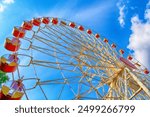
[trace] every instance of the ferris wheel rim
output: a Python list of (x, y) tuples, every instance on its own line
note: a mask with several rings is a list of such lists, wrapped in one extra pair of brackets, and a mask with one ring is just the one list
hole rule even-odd
[[(66, 20), (64, 21), (58, 18), (50, 17), (44, 17), (42, 18), (33, 18), (32, 23), (40, 29), (36, 30), (38, 31), (36, 32), (32, 30), (30, 30), (31, 26), (27, 28), (26, 27), (26, 31), (32, 31), (34, 36), (36, 34), (42, 29), (43, 29), (48, 26), (48, 20), (48, 19), (52, 21), (49, 21), (51, 23), (53, 24), (51, 25), (64, 25), (69, 27), (70, 28), (75, 28), (79, 30), (77, 31), (81, 31), (78, 33), (88, 33), (86, 34), (90, 35), (94, 36), (95, 39), (96, 40), (100, 39), (100, 35), (96, 33), (95, 36), (93, 35), (95, 34), (93, 34), (91, 29), (87, 29), (87, 32), (84, 31), (86, 31), (86, 27), (85, 29), (84, 26), (76, 24), (77, 23), (71, 22)], [(101, 42), (105, 47), (106, 45), (109, 49), (113, 49), (113, 47), (116, 48), (114, 45), (112, 46), (110, 46), (109, 42), (108, 44), (108, 39), (104, 38), (105, 39)], [(25, 28), (15, 27), (16, 30), (17, 28), (21, 30), (23, 32), (19, 33), (19, 35), (17, 36), (21, 36), (16, 38), (21, 39), (25, 38), (24, 37)], [(41, 22), (45, 22), (44, 24), (46, 25), (42, 27), (41, 28), (40, 24)], [(124, 50), (120, 49), (121, 56), (122, 55), (124, 54)], [(70, 22), (70, 23), (74, 23), (74, 25), (70, 26), (68, 23)], [(29, 22), (30, 25), (31, 21), (25, 21), (25, 23)], [(119, 60), (121, 58), (120, 55), (119, 58), (116, 59)], [(125, 65), (127, 64), (121, 63), (124, 64), (125, 68), (127, 66)], [(17, 53), (17, 51), (14, 51), (14, 53)], [(93, 88), (96, 92), (96, 88), (95, 90), (93, 86)], [(30, 38), (33, 39), (33, 36)], [(33, 58), (30, 60), (33, 62), (32, 60)], [(139, 62), (135, 60), (135, 61), (139, 63)], [(58, 65), (61, 63), (57, 63)], [(45, 21), (43, 21), (44, 19), (45, 18)], [(130, 68), (129, 68), (129, 69), (133, 70)], [(146, 68), (145, 68), (146, 70), (148, 69)], [(123, 61), (118, 61), (121, 62)], [(115, 43), (111, 43), (113, 44)], [(134, 59), (133, 57), (132, 59)], [(107, 64), (109, 64), (108, 62)], [(107, 56), (108, 58), (108, 55)], [(128, 69), (128, 66), (127, 67)]]

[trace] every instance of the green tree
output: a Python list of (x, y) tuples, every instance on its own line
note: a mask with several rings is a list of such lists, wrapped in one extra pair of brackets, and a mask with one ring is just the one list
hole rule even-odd
[(9, 78), (5, 72), (2, 72), (0, 69), (0, 87), (1, 85), (1, 84), (6, 82), (10, 79)]

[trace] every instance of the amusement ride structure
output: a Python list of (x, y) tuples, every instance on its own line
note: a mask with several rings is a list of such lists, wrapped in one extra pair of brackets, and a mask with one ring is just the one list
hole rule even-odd
[(43, 17), (41, 18), (34, 18), (30, 21), (24, 21), (20, 27), (14, 27), (12, 34), (14, 36), (6, 38), (4, 45), (6, 50), (10, 51), (10, 54), (2, 55), (0, 61), (0, 98), (1, 100), (40, 99), (59, 99), (63, 100), (66, 99), (85, 100), (89, 99), (94, 100), (145, 100), (150, 99), (150, 77), (148, 69), (146, 68), (137, 60), (131, 55), (126, 56), (125, 50), (119, 48), (116, 44), (101, 35), (74, 22), (69, 21), (51, 17)]

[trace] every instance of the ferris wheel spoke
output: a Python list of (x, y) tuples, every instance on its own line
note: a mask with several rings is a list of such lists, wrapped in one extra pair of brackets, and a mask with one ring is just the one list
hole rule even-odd
[[(76, 93), (75, 92), (69, 83), (67, 79), (66, 81), (66, 76), (64, 74), (62, 70), (63, 70), (60, 64), (57, 64), (58, 67), (61, 73), (62, 77), (63, 78), (65, 82), (68, 86), (74, 95), (75, 97)], [(57, 49), (54, 49), (54, 55), (57, 56), (57, 54), (55, 50)], [(57, 57), (56, 59), (55, 59), (57, 63), (58, 61)]]
[[(87, 48), (85, 45), (85, 42), (81, 42), (83, 41), (79, 39), (74, 40), (73, 37), (73, 35), (70, 36), (72, 37), (69, 37), (65, 35), (62, 33), (61, 33), (63, 36), (72, 41), (74, 41), (72, 42), (77, 44), (77, 45), (81, 45), (82, 47)], [(58, 31), (53, 29), (52, 27), (51, 29), (55, 30), (53, 31), (56, 32), (54, 31), (58, 32)], [(64, 39), (63, 41), (65, 41)], [(60, 33), (61, 32), (59, 32), (59, 33)], [(77, 43), (77, 41), (78, 41), (78, 42)], [(80, 44), (80, 43), (81, 43), (82, 44)], [(89, 49), (89, 48), (88, 47), (88, 49)]]
[(82, 88), (82, 83), (80, 81), (78, 87), (77, 91), (77, 95), (80, 95)]
[(61, 97), (64, 89), (66, 85), (67, 84), (64, 84), (61, 89), (59, 94), (58, 95), (58, 99), (57, 97), (58, 101)]
[[(38, 48), (33, 47), (33, 49), (40, 52), (50, 56), (52, 57), (56, 57), (55, 56), (47, 52), (45, 52), (45, 51)], [(70, 57), (72, 56), (63, 52), (61, 54), (68, 56), (70, 56)], [(66, 61), (62, 59), (57, 57), (59, 59), (63, 61)]]
[[(141, 95), (141, 92), (144, 91), (146, 93), (142, 88), (140, 85), (140, 84), (137, 83), (134, 79), (134, 77), (131, 81), (132, 76), (129, 77), (131, 77), (129, 81), (130, 84), (133, 84), (131, 85), (129, 85), (132, 90), (130, 94), (130, 99), (134, 98), (135, 96), (138, 97), (137, 95)], [(143, 84), (145, 83), (143, 82), (142, 80)], [(145, 94), (145, 95), (149, 96), (146, 94)], [(145, 86), (146, 86), (146, 85), (145, 84)], [(145, 97), (146, 99), (146, 96)], [(139, 96), (139, 98), (140, 98), (140, 97)], [(142, 98), (143, 98), (143, 97), (142, 96)]]
[[(95, 73), (99, 73), (99, 68), (101, 67), (98, 66), (99, 67), (95, 67), (93, 68), (92, 66), (92, 71), (93, 69)], [(89, 58), (88, 62), (91, 67), (92, 65), (92, 63), (90, 59)], [(102, 69), (106, 66), (102, 66), (102, 67), (101, 70)], [(110, 67), (105, 67), (108, 68)], [(93, 72), (92, 74), (94, 75)], [(96, 63), (96, 61), (94, 62)], [(98, 65), (94, 65), (96, 66)], [(86, 56), (86, 58), (87, 58), (87, 57)], [(98, 69), (97, 70), (97, 68), (98, 68)], [(99, 75), (100, 77), (100, 74)]]
[[(47, 51), (45, 47), (45, 49), (43, 48), (38, 48), (38, 46), (34, 46), (34, 45), (30, 48), (32, 49), (40, 52), (44, 54), (48, 55), (52, 57), (56, 57), (52, 54), (50, 54), (54, 51), (48, 50)], [(69, 56), (70, 57), (72, 55), (66, 54), (68, 55), (63, 55), (65, 54), (57, 51), (58, 55), (59, 53), (59, 58)], [(66, 60), (61, 60), (64, 61)]]
[[(44, 40), (46, 39), (39, 37), (41, 36), (37, 36), (33, 37), (35, 38), (39, 41), (48, 46), (51, 48), (56, 48), (55, 46), (49, 43), (46, 43), (48, 42)], [(65, 46), (60, 45), (62, 44), (56, 43), (55, 42), (56, 45), (61, 46), (65, 48), (69, 48)], [(62, 53), (67, 54), (63, 52), (65, 51), (61, 51), (61, 50), (57, 48), (57, 51), (61, 52)]]
[[(93, 47), (92, 44), (95, 45), (95, 43), (93, 44), (94, 43), (90, 44), (92, 43), (87, 43), (88, 38), (87, 40), (86, 40), (82, 38), (82, 35), (78, 33), (78, 30), (75, 31), (69, 30), (69, 32), (65, 30), (69, 28), (66, 27), (66, 28), (62, 28), (63, 31), (64, 29), (64, 32), (70, 36), (70, 38), (71, 36), (73, 40), (78, 42), (79, 43), (86, 44), (88, 46)], [(79, 39), (81, 38), (84, 40)], [(57, 28), (58, 28), (58, 27), (57, 26)], [(59, 26), (59, 28), (60, 28), (60, 27)]]
[[(96, 42), (95, 44), (95, 40), (94, 42), (93, 39), (90, 35), (90, 38), (88, 34), (84, 34), (84, 32), (77, 31), (77, 33), (79, 33), (84, 40), (88, 40), (88, 44), (92, 50), (96, 49), (97, 51), (97, 48), (95, 48)], [(104, 46), (102, 44), (99, 45)]]
[[(79, 82), (81, 76), (75, 76), (73, 77), (59, 78), (60, 79), (55, 78), (57, 79), (53, 79), (42, 81), (41, 80), (38, 84), (42, 85), (55, 84), (55, 83), (62, 84), (66, 84), (66, 80), (67, 81), (71, 84)], [(73, 78), (74, 78), (74, 79), (73, 80)]]
[(129, 101), (130, 100), (138, 94), (142, 89), (143, 88), (139, 88), (136, 92), (129, 97)]
[(27, 100), (29, 100), (29, 98), (27, 94), (25, 89), (23, 87), (23, 91)]
[[(78, 51), (74, 51), (73, 49), (63, 46), (61, 46), (68, 50), (72, 52), (75, 52), (80, 53)], [(57, 47), (51, 46), (53, 45), (48, 44), (42, 40), (40, 39), (38, 39), (38, 40), (47, 45), (53, 48), (55, 48)], [(68, 54), (64, 51), (58, 50), (58, 47), (57, 50), (58, 51), (60, 51), (58, 52), (69, 56), (69, 54)], [(36, 46), (31, 46), (31, 48), (38, 49), (39, 50)], [(59, 43), (58, 45), (60, 45)], [(42, 49), (41, 47), (40, 49)], [(36, 38), (37, 38), (37, 37), (36, 36)], [(64, 54), (64, 52), (65, 52), (65, 53)]]
[[(80, 39), (83, 35), (80, 31), (76, 30), (77, 31), (74, 31), (67, 27), (65, 27), (59, 26), (61, 27), (56, 27), (64, 31), (65, 33), (71, 35), (69, 36), (73, 36), (77, 39), (80, 40)], [(83, 42), (87, 42), (88, 39), (88, 42), (91, 42), (90, 46), (91, 45), (95, 44), (95, 42), (93, 41), (91, 41), (91, 37), (89, 38), (90, 37), (86, 37), (90, 35), (88, 35), (84, 38), (82, 38), (83, 40)]]
[[(56, 37), (51, 37), (46, 33), (49, 33), (41, 30), (41, 33), (47, 37), (48, 38), (41, 38), (48, 42), (55, 43), (53, 44), (61, 45), (63, 47), (69, 47), (67, 46), (63, 46), (66, 45), (70, 45), (68, 46), (74, 45), (72, 43), (68, 42), (60, 37), (59, 35), (58, 37), (56, 33), (55, 36)], [(63, 43), (62, 44), (62, 42), (63, 42)], [(77, 47), (77, 44), (76, 45)], [(78, 46), (79, 46), (79, 45), (78, 44)]]
[(46, 94), (43, 89), (41, 85), (38, 85), (44, 96), (46, 100), (48, 100), (48, 96), (47, 98)]
[(132, 73), (135, 73), (137, 77), (138, 75), (139, 79), (140, 80), (142, 80), (140, 81), (145, 80), (146, 83), (146, 81), (149, 82), (150, 81), (149, 77), (142, 73), (140, 69), (140, 71), (136, 70)]
[[(38, 60), (32, 60), (33, 65), (34, 64), (38, 64), (39, 61), (41, 65), (45, 65), (48, 66), (48, 63), (54, 64), (59, 64), (57, 63), (55, 62), (45, 61), (40, 60), (42, 61)], [(82, 62), (88, 66), (90, 66), (92, 68), (98, 68), (99, 69), (104, 67), (107, 68), (116, 68), (114, 67), (100, 66), (91, 66), (88, 64), (84, 62)], [(68, 61), (65, 61), (64, 63), (58, 63), (60, 64), (62, 64), (70, 66), (77, 66), (79, 64), (75, 64), (71, 62), (72, 63), (68, 63)], [(49, 55), (54, 57), (60, 59), (62, 58), (55, 57), (57, 56)], [(48, 54), (47, 52), (46, 54)], [(64, 59), (62, 60), (64, 61)], [(80, 59), (80, 61), (81, 61), (81, 60)]]
[(99, 100), (97, 98), (89, 97), (83, 97), (79, 99), (83, 100), (81, 99), (85, 100), (83, 99), (88, 100), (86, 99), (93, 100)]
[(49, 65), (53, 64), (57, 65), (58, 64), (69, 66), (77, 66), (79, 64), (75, 64), (71, 62), (66, 63), (68, 62), (57, 62), (47, 61), (37, 60), (33, 60), (32, 63), (38, 63), (39, 62), (45, 64), (51, 64)]
[[(69, 44), (74, 43), (77, 45), (81, 45), (84, 46), (85, 43), (81, 40), (75, 39), (73, 37), (74, 35), (69, 36), (65, 35), (63, 34), (65, 33), (62, 33), (55, 29), (50, 27), (48, 27), (48, 30), (53, 32), (55, 34), (56, 38), (60, 39), (64, 42), (67, 43), (65, 42), (69, 41), (71, 43)], [(67, 38), (66, 39), (66, 40), (62, 38), (63, 37)], [(62, 36), (57, 35), (59, 34)], [(68, 40), (68, 39), (69, 39), (70, 40)]]
[(60, 81), (53, 81), (49, 82), (43, 82), (45, 83), (41, 82), (38, 84), (42, 85), (48, 85), (61, 84), (66, 84), (63, 80), (62, 82)]
[(94, 88), (96, 87), (92, 85), (94, 84), (90, 83), (92, 82), (87, 79), (89, 78), (86, 78), (86, 80), (89, 84), (91, 88), (90, 89), (88, 93), (92, 91), (96, 91), (95, 92), (102, 100), (103, 96), (99, 93), (98, 89)]
[(75, 98), (76, 99), (83, 99), (81, 98), (87, 96), (91, 89), (89, 89), (81, 93), (76, 95)]
[[(54, 57), (55, 59), (56, 55), (55, 57), (54, 55), (47, 52), (43, 50), (38, 49), (40, 48), (35, 48), (33, 47), (32, 49), (42, 53), (43, 54), (50, 56), (50, 57)], [(58, 57), (56, 57), (62, 61), (67, 62), (66, 60), (62, 59), (62, 56)], [(65, 58), (66, 54), (65, 56), (62, 52), (61, 55), (63, 55)], [(70, 57), (72, 55), (66, 55)]]
[(150, 93), (148, 89), (146, 89), (148, 88), (144, 86), (146, 85), (142, 85), (144, 84), (132, 73), (131, 72), (128, 68), (127, 69), (126, 67), (127, 71), (137, 83), (144, 91), (150, 98)]
[[(59, 70), (61, 69), (59, 69), (59, 67), (48, 65), (47, 65), (39, 63), (33, 63), (34, 65), (41, 66), (49, 68), (51, 68)], [(66, 69), (68, 68), (63, 68), (61, 70), (67, 70), (68, 71), (73, 72), (75, 71), (68, 69), (70, 68)]]
[[(83, 39), (86, 39), (84, 40), (89, 39), (87, 40), (93, 43), (87, 43), (90, 45), (91, 49), (96, 49), (97, 52), (99, 50), (96, 48), (94, 48), (94, 45), (97, 44), (92, 42), (94, 41), (91, 41), (91, 38), (87, 38), (87, 33), (85, 36), (84, 32), (78, 31), (77, 31), (81, 36), (82, 34)], [(102, 46), (106, 45), (102, 42), (98, 44), (100, 45), (98, 46)], [(107, 52), (105, 48), (102, 50), (106, 52), (105, 53)]]

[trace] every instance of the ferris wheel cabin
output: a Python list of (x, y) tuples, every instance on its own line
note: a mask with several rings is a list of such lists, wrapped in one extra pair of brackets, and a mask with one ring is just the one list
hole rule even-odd
[(14, 37), (12, 38), (6, 38), (4, 46), (5, 48), (6, 49), (10, 51), (15, 52), (19, 50), (21, 43), (19, 39)]
[(11, 84), (7, 85), (8, 84), (2, 85), (2, 87), (0, 91), (0, 100), (20, 100), (24, 94), (23, 92), (23, 88), (24, 86), (21, 80), (17, 80), (17, 81), (8, 82)]
[(1, 63), (0, 67), (1, 69), (0, 70), (4, 72), (9, 73), (16, 71), (17, 67), (18, 67), (19, 59), (16, 54), (8, 54), (10, 55), (5, 55), (1, 57), (0, 62)]
[(19, 38), (23, 38), (25, 35), (25, 30), (21, 27), (14, 27), (13, 32), (12, 33), (14, 37)]

